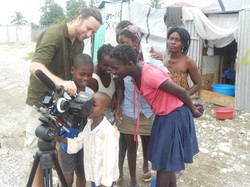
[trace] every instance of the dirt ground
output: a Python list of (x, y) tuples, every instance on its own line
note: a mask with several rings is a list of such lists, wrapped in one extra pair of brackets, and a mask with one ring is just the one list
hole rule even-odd
[[(233, 120), (219, 120), (215, 118), (214, 108), (219, 106), (203, 102), (205, 104), (205, 113), (201, 118), (195, 119), (196, 123), (196, 128), (200, 149), (200, 153), (195, 156), (193, 164), (186, 165), (186, 170), (178, 173), (177, 178), (178, 187), (246, 187), (250, 185), (250, 113), (245, 113), (241, 111), (236, 111)], [(29, 75), (28, 67), (30, 62), (24, 59), (30, 52), (34, 51), (35, 43), (27, 44), (1, 44), (0, 47), (0, 103), (0, 146), (0, 186), (9, 187), (17, 187), (26, 186), (29, 176), (28, 161), (25, 157), (25, 152), (23, 149), (25, 122), (29, 112), (29, 108), (25, 105), (25, 101)], [(142, 156), (139, 144), (137, 164), (137, 176), (138, 186), (148, 187), (150, 184), (143, 183), (141, 177), (141, 172)], [(129, 178), (127, 162), (124, 166), (125, 172), (123, 186), (129, 182)], [(193, 102), (202, 102), (198, 99)], [(55, 182), (57, 177), (54, 174)], [(155, 171), (151, 173), (155, 176)]]

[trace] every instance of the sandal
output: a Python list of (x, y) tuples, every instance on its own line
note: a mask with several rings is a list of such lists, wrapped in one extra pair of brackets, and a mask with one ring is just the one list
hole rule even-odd
[(121, 177), (122, 178), (118, 178), (115, 182), (114, 186), (116, 187), (120, 187), (122, 184), (122, 182), (123, 178)]
[(127, 187), (137, 187), (137, 184), (131, 185), (133, 184), (129, 183), (128, 182)]
[(151, 171), (146, 172), (148, 173), (142, 173), (142, 178), (144, 182), (150, 182), (152, 179)]

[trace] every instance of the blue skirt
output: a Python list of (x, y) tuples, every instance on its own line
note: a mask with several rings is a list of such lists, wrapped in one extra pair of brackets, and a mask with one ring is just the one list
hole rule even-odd
[(152, 169), (157, 171), (163, 169), (171, 172), (183, 170), (185, 169), (185, 163), (193, 163), (193, 156), (199, 152), (194, 123), (193, 116), (191, 112), (187, 106), (183, 104), (183, 106), (166, 115), (162, 116), (156, 115), (151, 132), (151, 134), (148, 152), (148, 157), (152, 164)]

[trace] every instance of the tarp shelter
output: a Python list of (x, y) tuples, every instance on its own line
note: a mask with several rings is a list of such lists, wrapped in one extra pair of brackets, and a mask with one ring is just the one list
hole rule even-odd
[(164, 15), (165, 11), (164, 10), (154, 9), (147, 5), (132, 1), (102, 1), (99, 6), (103, 17), (103, 24), (95, 35), (94, 44), (94, 59), (96, 62), (96, 55), (97, 51), (101, 45), (105, 43), (105, 44), (109, 43), (114, 46), (117, 45), (116, 40), (115, 29), (118, 23), (122, 20), (130, 20), (134, 24), (140, 27), (144, 33), (144, 37), (142, 39), (142, 43), (148, 43), (153, 46), (156, 50), (161, 51), (165, 51), (166, 41), (166, 27), (163, 20)]
[[(203, 9), (206, 15), (199, 9), (194, 7), (181, 7), (181, 14), (182, 12), (181, 20), (180, 25), (173, 25), (176, 26), (180, 26), (186, 28), (190, 33), (192, 40), (189, 52), (189, 55), (193, 57), (197, 63), (200, 59), (203, 63), (206, 58), (213, 57), (213, 47), (220, 48), (226, 46), (235, 40), (237, 43), (237, 56), (235, 61), (236, 79), (235, 108), (239, 110), (250, 112), (250, 102), (249, 98), (250, 94), (250, 84), (249, 80), (250, 72), (250, 42), (249, 38), (250, 28), (250, 12), (249, 10), (250, 0), (228, 1), (219, 0), (214, 4), (218, 4), (217, 8), (211, 5), (210, 8), (214, 7), (213, 10), (206, 8)], [(206, 45), (208, 45), (208, 54), (211, 56), (203, 56), (201, 51), (197, 52), (197, 49), (201, 49)], [(202, 72), (207, 71), (206, 67), (201, 67)], [(196, 38), (197, 42), (193, 42), (193, 38)], [(220, 68), (218, 66), (212, 66), (215, 68)], [(239, 6), (235, 6), (236, 3)]]
[[(191, 36), (191, 43), (188, 54), (194, 59), (198, 66), (203, 72), (208, 70), (201, 66), (201, 62), (210, 56), (202, 56), (202, 50), (205, 45), (209, 46), (208, 54), (213, 58), (213, 47), (219, 48), (227, 45), (234, 40), (238, 41), (238, 53), (237, 64), (241, 64), (236, 67), (237, 80), (236, 78), (236, 88), (235, 103), (236, 109), (242, 110), (250, 112), (250, 101), (249, 97), (250, 93), (250, 59), (250, 41), (248, 36), (246, 35), (250, 33), (250, 14), (248, 8), (242, 8), (243, 5), (248, 6), (250, 0), (237, 0), (240, 9), (234, 10), (235, 14), (228, 14), (222, 18), (224, 24), (219, 24), (216, 19), (217, 15), (212, 19), (213, 16), (219, 12), (214, 12), (206, 16), (198, 7), (181, 7), (182, 16), (181, 17), (180, 25), (173, 25), (183, 27), (187, 29)], [(168, 27), (166, 27), (163, 20), (166, 10), (157, 10), (143, 4), (132, 1), (102, 1), (99, 7), (100, 10), (104, 19), (103, 24), (96, 34), (94, 41), (94, 60), (96, 63), (96, 55), (97, 51), (102, 44), (109, 43), (115, 46), (116, 45), (115, 30), (117, 24), (122, 20), (129, 20), (136, 25), (142, 28), (142, 29), (145, 34), (142, 42), (151, 44), (158, 51), (166, 51), (166, 37)], [(218, 0), (219, 3), (224, 2), (224, 7), (226, 10), (230, 3), (233, 7), (236, 1)], [(242, 85), (242, 81), (247, 81), (247, 84)], [(205, 13), (208, 13), (208, 9), (203, 9)], [(173, 16), (168, 18), (172, 20)], [(218, 7), (222, 7), (220, 3)], [(215, 64), (214, 68), (218, 68)], [(209, 41), (207, 43), (203, 41)]]

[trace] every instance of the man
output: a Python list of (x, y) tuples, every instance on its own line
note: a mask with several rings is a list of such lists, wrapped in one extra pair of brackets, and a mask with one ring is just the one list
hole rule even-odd
[[(102, 23), (102, 18), (98, 9), (92, 8), (84, 8), (81, 12), (70, 21), (66, 23), (52, 26), (43, 32), (37, 41), (35, 53), (30, 66), (30, 73), (31, 71), (30, 81), (26, 103), (31, 106), (41, 106), (40, 101), (40, 96), (44, 94), (45, 91), (49, 90), (42, 82), (35, 77), (35, 72), (39, 69), (43, 72), (54, 82), (56, 86), (63, 86), (65, 91), (70, 95), (75, 95), (77, 91), (76, 84), (71, 80), (71, 74), (70, 72), (74, 57), (78, 54), (83, 52), (84, 46), (83, 40), (93, 36), (99, 28)], [(32, 150), (33, 155), (37, 149), (37, 141), (38, 139), (35, 135), (35, 129), (41, 124), (38, 119), (40, 115), (33, 111), (30, 115), (28, 124), (25, 131), (26, 131), (25, 148)], [(33, 186), (41, 186), (41, 170), (39, 165), (33, 182)]]

